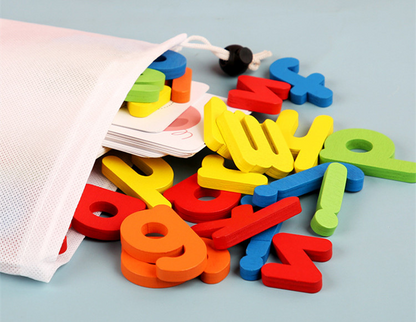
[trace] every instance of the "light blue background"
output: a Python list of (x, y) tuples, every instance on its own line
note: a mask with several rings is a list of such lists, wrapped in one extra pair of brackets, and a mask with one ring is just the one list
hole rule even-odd
[[(1, 302), (1, 321), (198, 321), (370, 321), (415, 321), (415, 185), (366, 176), (364, 190), (355, 194), (345, 194), (337, 230), (330, 239), (333, 243), (333, 257), (329, 262), (316, 264), (323, 274), (323, 288), (318, 294), (308, 294), (265, 287), (260, 281), (246, 282), (238, 276), (238, 262), (245, 252), (242, 246), (231, 247), (232, 265), (230, 275), (218, 285), (207, 285), (196, 279), (171, 289), (147, 289), (128, 282), (122, 275), (119, 268), (120, 244), (115, 242), (84, 241), (70, 262), (58, 270), (50, 283), (46, 284), (25, 278), (0, 274)], [(334, 129), (363, 128), (378, 131), (388, 136), (396, 144), (396, 159), (415, 161), (415, 2), (411, 0), (291, 1), (274, 0), (240, 1), (221, 0), (199, 1), (61, 0), (1, 0), (1, 17), (159, 43), (180, 33), (202, 35), (221, 48), (236, 43), (246, 46), (257, 52), (267, 49), (273, 52), (273, 57), (265, 60), (258, 71), (249, 74), (268, 78), (268, 66), (276, 59), (290, 56), (300, 59), (300, 74), (306, 76), (316, 71), (326, 76), (326, 84), (334, 93), (334, 104), (324, 110), (309, 103), (299, 106), (284, 101), (283, 109), (296, 109), (300, 114), (298, 136), (304, 135), (316, 116), (326, 114), (334, 117)], [(210, 85), (210, 93), (225, 96), (236, 85), (236, 79), (223, 76), (212, 53), (184, 48), (183, 53), (194, 72), (194, 79)], [(317, 199), (316, 193), (301, 198), (303, 212), (283, 224), (282, 231), (312, 236), (309, 224)], [(197, 171), (204, 155), (210, 152), (206, 150), (188, 160), (168, 158), (175, 170), (175, 183)]]

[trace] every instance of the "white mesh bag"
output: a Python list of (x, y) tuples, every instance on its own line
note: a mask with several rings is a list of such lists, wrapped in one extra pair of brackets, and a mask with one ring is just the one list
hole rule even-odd
[[(74, 233), (68, 235), (68, 249), (63, 255), (58, 254), (84, 187), (90, 175), (96, 157), (111, 122), (135, 80), (151, 62), (167, 50), (181, 43), (187, 36), (183, 34), (158, 45), (136, 40), (124, 39), (72, 30), (0, 19), (0, 272), (25, 276), (48, 283), (58, 267), (69, 260), (76, 248), (79, 238), (72, 238)], [(90, 181), (100, 184), (100, 178), (94, 177)]]

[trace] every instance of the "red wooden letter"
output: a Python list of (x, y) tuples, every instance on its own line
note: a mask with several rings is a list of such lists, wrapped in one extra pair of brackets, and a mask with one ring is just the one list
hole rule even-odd
[(287, 100), (291, 86), (287, 83), (275, 80), (268, 79), (245, 75), (243, 75), (238, 77), (237, 88), (229, 91), (227, 102), (227, 106), (258, 112), (269, 114), (279, 114), (282, 106), (282, 100)]

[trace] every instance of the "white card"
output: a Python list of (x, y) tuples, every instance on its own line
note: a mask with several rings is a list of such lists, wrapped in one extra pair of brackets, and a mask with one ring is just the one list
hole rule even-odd
[(121, 107), (114, 119), (112, 123), (114, 125), (120, 126), (152, 133), (161, 132), (196, 101), (209, 90), (209, 85), (199, 82), (192, 81), (191, 86), (191, 94), (190, 101), (186, 103), (176, 103), (171, 101), (148, 116), (143, 118), (135, 117), (129, 114), (127, 107)]
[[(191, 106), (163, 131), (158, 133), (145, 132), (115, 125), (111, 126), (103, 144), (104, 146), (116, 149), (131, 154), (150, 157), (154, 157), (159, 154), (161, 155), (166, 154), (179, 157), (186, 158), (191, 156), (203, 149), (205, 145), (203, 137), (204, 127), (203, 117), (205, 104), (215, 95), (205, 93), (200, 99)], [(233, 112), (238, 109), (226, 107)], [(246, 114), (250, 114), (250, 111), (240, 110)], [(225, 101), (226, 98), (218, 97)], [(146, 155), (146, 151), (150, 152)]]

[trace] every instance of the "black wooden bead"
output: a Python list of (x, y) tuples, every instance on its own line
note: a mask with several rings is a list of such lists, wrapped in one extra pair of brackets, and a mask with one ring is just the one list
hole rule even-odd
[(249, 48), (238, 45), (230, 45), (224, 48), (230, 52), (229, 60), (225, 61), (220, 59), (219, 62), (221, 69), (227, 74), (231, 76), (237, 76), (243, 74), (247, 69), (253, 58), (253, 54)]

